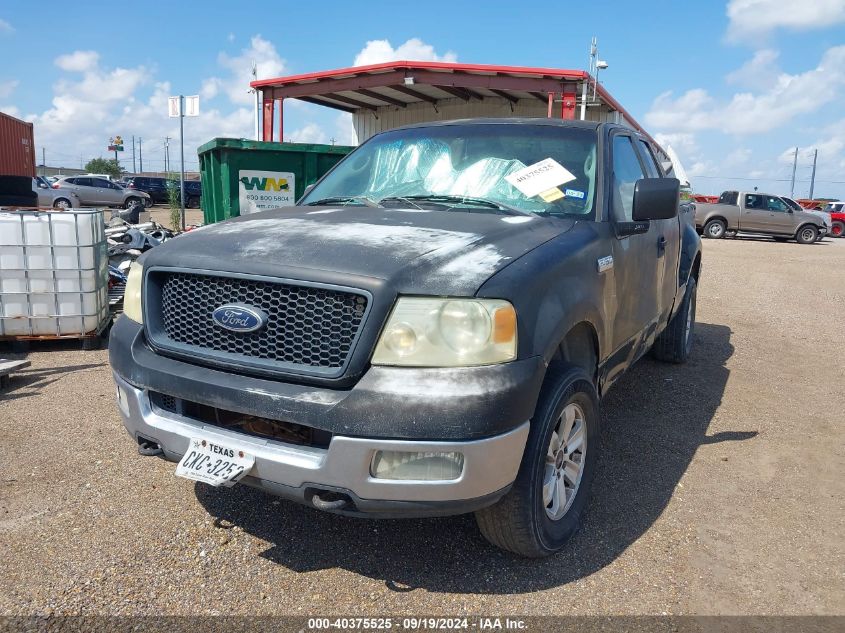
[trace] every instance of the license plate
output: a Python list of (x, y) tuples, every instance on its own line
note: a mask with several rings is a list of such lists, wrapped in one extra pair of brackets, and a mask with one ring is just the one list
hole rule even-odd
[(231, 486), (247, 474), (254, 464), (255, 457), (238, 448), (201, 438), (191, 438), (189, 448), (178, 465), (175, 475), (215, 486)]

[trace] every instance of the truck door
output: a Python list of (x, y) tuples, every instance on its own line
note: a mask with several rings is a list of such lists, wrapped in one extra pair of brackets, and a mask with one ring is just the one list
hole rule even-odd
[[(657, 284), (658, 292), (658, 310), (661, 320), (667, 319), (673, 306), (678, 289), (680, 244), (680, 214), (674, 218), (663, 220), (652, 221), (658, 230), (657, 242), (658, 274)], [(647, 142), (639, 138), (636, 144), (640, 152), (640, 156), (648, 178), (659, 178), (663, 176), (653, 151)]]
[(750, 232), (769, 232), (769, 227), (770, 213), (766, 206), (765, 196), (761, 194), (753, 194), (747, 193), (742, 196), (739, 223), (739, 230)]
[[(659, 289), (664, 277), (664, 260), (658, 256), (660, 238), (664, 232), (660, 222), (651, 222), (646, 232), (629, 235), (619, 235), (613, 242), (613, 271), (616, 289), (617, 310), (613, 317), (612, 356), (609, 360), (608, 374), (609, 378), (635, 360), (634, 356), (640, 349), (644, 334), (655, 327), (658, 318), (661, 293)], [(617, 223), (633, 223), (633, 198), (636, 181), (645, 177), (644, 169), (634, 145), (634, 138), (621, 130), (611, 137), (612, 148), (610, 193), (611, 221)]]
[(787, 204), (777, 196), (772, 196), (766, 195), (764, 197), (766, 208), (769, 212), (769, 216), (767, 226), (767, 232), (778, 233), (786, 235), (794, 235), (798, 227), (796, 217)]

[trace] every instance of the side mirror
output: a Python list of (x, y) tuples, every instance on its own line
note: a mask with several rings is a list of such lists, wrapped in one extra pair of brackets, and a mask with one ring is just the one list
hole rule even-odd
[(678, 179), (672, 178), (647, 178), (638, 180), (635, 184), (633, 202), (632, 219), (636, 222), (653, 220), (670, 219), (676, 217), (678, 213), (680, 194), (680, 183)]
[(39, 183), (38, 186), (40, 188), (44, 189), (48, 189), (49, 187), (43, 183)]

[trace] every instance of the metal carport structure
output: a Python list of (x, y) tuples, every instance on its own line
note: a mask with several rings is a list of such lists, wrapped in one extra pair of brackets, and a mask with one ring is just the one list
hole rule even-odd
[(398, 61), (254, 81), (249, 85), (257, 91), (256, 107), (261, 111), (261, 136), (263, 141), (284, 140), (284, 99), (295, 99), (351, 113), (357, 142), (361, 142), (378, 132), (413, 123), (475, 117), (553, 117), (617, 122), (646, 133), (632, 116), (586, 71), (544, 68), (432, 62)]

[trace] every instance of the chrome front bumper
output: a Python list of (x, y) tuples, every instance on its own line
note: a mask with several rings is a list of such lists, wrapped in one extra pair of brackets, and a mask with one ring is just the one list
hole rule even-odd
[[(153, 408), (147, 390), (136, 388), (114, 373), (119, 395), (119, 405), (126, 429), (134, 439), (151, 441), (159, 445), (168, 460), (179, 461), (188, 448), (191, 438), (200, 434), (205, 438), (242, 449), (256, 457), (254, 467), (242, 482), (300, 502), (321, 506), (312, 501), (314, 495), (334, 492), (350, 498), (353, 509), (341, 508), (342, 513), (393, 516), (421, 516), (465, 513), (495, 502), (510, 488), (518, 471), (529, 430), (528, 421), (508, 432), (497, 436), (469, 441), (428, 441), (375, 439), (334, 435), (327, 448), (298, 446), (247, 435)], [(463, 471), (458, 479), (442, 481), (412, 481), (377, 479), (370, 476), (370, 466), (374, 453), (379, 450), (406, 451), (459, 452), (464, 455)]]

